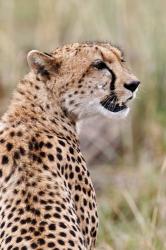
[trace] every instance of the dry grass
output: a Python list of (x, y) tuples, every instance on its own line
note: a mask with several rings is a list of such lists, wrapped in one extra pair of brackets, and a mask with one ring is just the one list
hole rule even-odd
[[(165, 0), (139, 0), (101, 0), (82, 1), (76, 0), (30, 0), (26, 1), (18, 0), (7, 1), (0, 0), (0, 54), (1, 58), (0, 69), (0, 115), (4, 112), (13, 89), (20, 78), (27, 72), (26, 55), (27, 51), (36, 48), (43, 51), (48, 51), (64, 43), (82, 40), (111, 40), (115, 43), (121, 44), (125, 51), (126, 56), (142, 83), (142, 87), (134, 106), (132, 114), (127, 120), (118, 123), (102, 120), (103, 124), (95, 123), (96, 134), (91, 141), (87, 141), (87, 135), (94, 131), (94, 120), (88, 125), (89, 129), (83, 136), (84, 151), (89, 163), (95, 163), (90, 157), (94, 155), (102, 171), (97, 168), (92, 169), (98, 193), (98, 197), (100, 220), (100, 229), (98, 243), (99, 249), (130, 250), (162, 250), (166, 249), (165, 237), (166, 233), (165, 223), (166, 219), (166, 208), (165, 161), (163, 164), (166, 148), (166, 100), (166, 72), (165, 68), (166, 62), (165, 50), (166, 38), (165, 10), (166, 6)], [(111, 168), (110, 165), (120, 165), (119, 169)], [(106, 163), (108, 167), (101, 167)], [(103, 155), (99, 160), (99, 155)]]

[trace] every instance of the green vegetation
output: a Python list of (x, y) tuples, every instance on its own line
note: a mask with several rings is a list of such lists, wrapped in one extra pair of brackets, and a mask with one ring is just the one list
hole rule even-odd
[[(35, 48), (44, 51), (49, 51), (60, 45), (74, 41), (91, 40), (110, 40), (115, 44), (120, 44), (125, 52), (126, 58), (141, 81), (142, 85), (132, 108), (132, 114), (124, 121), (120, 122), (120, 127), (118, 131), (118, 140), (103, 150), (106, 155), (111, 154), (112, 150), (116, 151), (118, 156), (104, 159), (100, 166), (91, 168), (95, 180), (98, 197), (100, 220), (100, 226), (98, 242), (99, 249), (130, 250), (166, 250), (166, 228), (165, 224), (166, 218), (166, 191), (165, 176), (166, 128), (166, 48), (166, 24), (165, 14), (166, 4), (164, 0), (101, 0), (82, 1), (76, 0), (30, 0), (26, 1), (18, 0), (0, 0), (0, 55), (1, 59), (0, 66), (0, 115), (4, 112), (13, 89), (20, 78), (27, 72), (26, 55), (28, 51)], [(100, 146), (100, 137), (104, 139), (104, 133), (97, 136), (96, 141)], [(89, 149), (85, 147), (85, 152), (88, 157)], [(118, 125), (114, 123), (110, 129), (110, 131)], [(112, 168), (112, 164), (121, 166)]]
[(163, 250), (166, 248), (165, 235), (166, 232), (165, 225), (166, 208), (165, 210), (166, 195), (165, 174), (166, 160), (162, 167), (157, 169), (150, 166), (139, 167), (136, 169), (119, 169), (111, 171), (106, 167), (105, 171), (101, 170), (100, 176), (102, 178), (106, 181), (108, 177), (108, 172), (110, 172), (111, 179), (107, 183), (107, 185), (100, 185), (101, 190), (98, 200), (100, 221), (98, 243), (99, 249), (130, 250), (140, 250), (144, 249), (149, 250)]

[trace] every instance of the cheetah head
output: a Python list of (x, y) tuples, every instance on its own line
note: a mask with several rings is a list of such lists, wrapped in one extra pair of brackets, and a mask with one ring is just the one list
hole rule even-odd
[(38, 78), (40, 78), (46, 82), (47, 86), (52, 92), (56, 100), (58, 99), (58, 103), (68, 116), (77, 121), (83, 118), (91, 116), (100, 113), (108, 117), (122, 118), (126, 116), (129, 111), (128, 102), (135, 97), (138, 86), (140, 82), (132, 72), (128, 69), (127, 64), (120, 49), (117, 48), (108, 43), (104, 43), (88, 43), (80, 44), (76, 43), (56, 49), (55, 51), (49, 54), (36, 51), (31, 51), (28, 55), (28, 61), (31, 68)]

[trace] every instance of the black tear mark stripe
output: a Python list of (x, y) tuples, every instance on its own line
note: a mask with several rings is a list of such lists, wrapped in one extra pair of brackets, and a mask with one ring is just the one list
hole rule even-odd
[[(107, 70), (111, 73), (112, 79), (110, 85), (110, 90), (113, 91), (115, 90), (115, 82), (117, 78), (116, 77), (115, 72), (114, 74), (113, 70), (110, 69), (107, 65), (106, 63), (105, 65)], [(103, 53), (101, 51), (101, 55), (104, 62), (105, 59)]]
[(114, 72), (110, 69), (108, 67), (109, 72), (111, 73), (112, 79), (110, 85), (110, 90), (114, 91), (115, 90), (115, 86), (116, 76)]
[(115, 74), (113, 70), (111, 69), (105, 64), (106, 69), (110, 72), (112, 77), (110, 85), (110, 90), (113, 91), (115, 90), (115, 83), (116, 79), (117, 79)]

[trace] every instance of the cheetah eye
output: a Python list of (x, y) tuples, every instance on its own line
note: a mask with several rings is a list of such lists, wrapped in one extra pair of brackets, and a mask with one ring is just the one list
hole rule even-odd
[(98, 69), (99, 70), (108, 69), (107, 65), (105, 64), (106, 63), (101, 60), (98, 59), (92, 63), (92, 66)]

